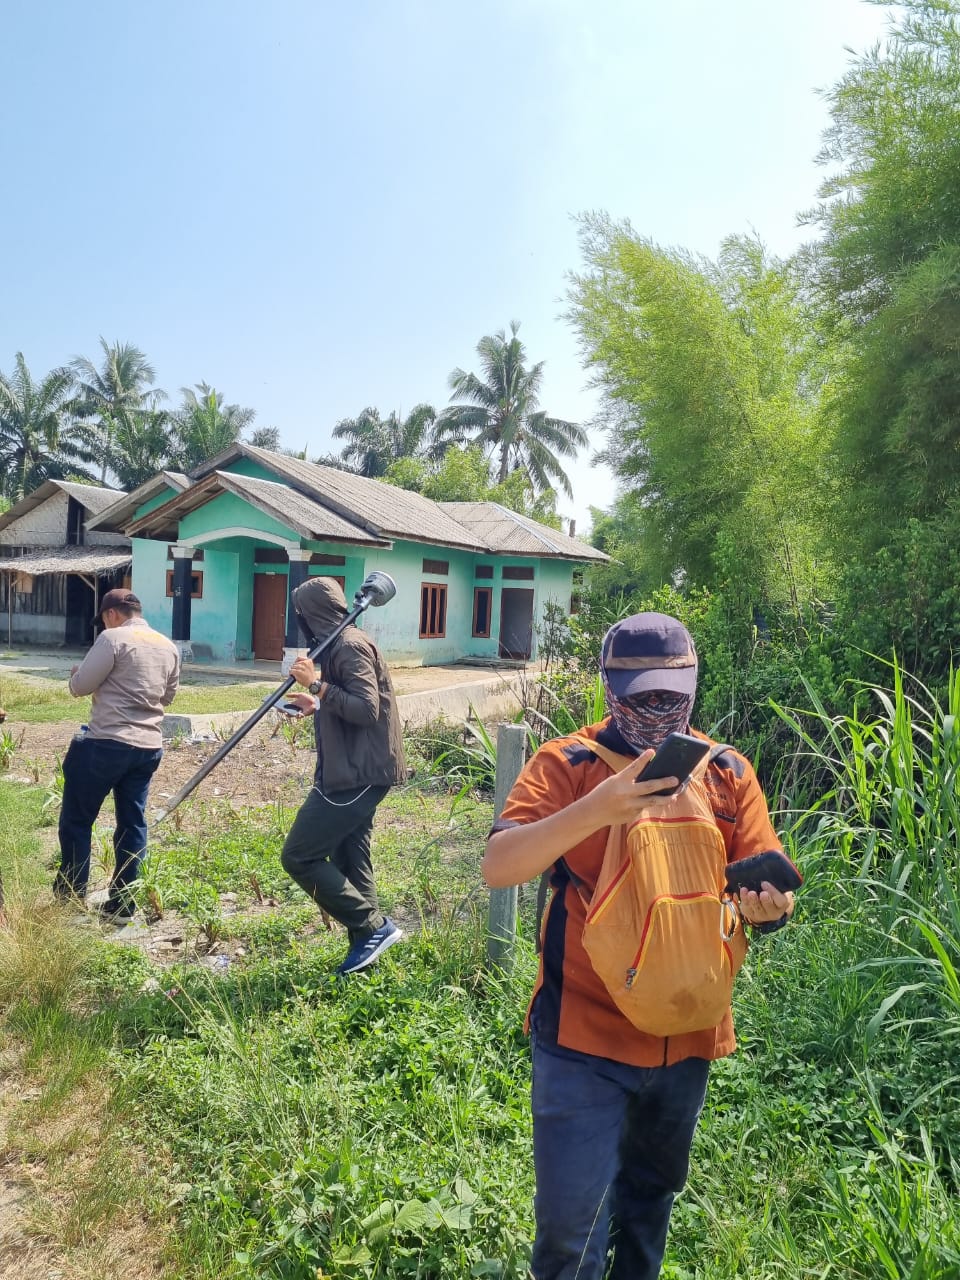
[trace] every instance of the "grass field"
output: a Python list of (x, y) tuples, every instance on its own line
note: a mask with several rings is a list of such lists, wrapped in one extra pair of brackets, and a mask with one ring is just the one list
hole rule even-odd
[[(2, 674), (0, 678), (0, 700), (11, 722), (38, 723), (65, 720), (82, 721), (89, 716), (90, 698), (72, 698), (66, 687), (66, 682)], [(181, 686), (173, 703), (168, 710), (172, 713), (195, 714), (254, 710), (269, 692), (276, 688), (276, 684), (244, 682), (216, 684), (206, 683), (189, 683), (189, 675)]]
[[(181, 1280), (387, 1280), (525, 1276), (532, 1227), (528, 1052), (520, 1024), (535, 967), (527, 892), (515, 968), (506, 976), (490, 975), (483, 964), (485, 903), (476, 872), (491, 808), (466, 796), (458, 802), (424, 778), (392, 793), (378, 813), (374, 854), (385, 907), (404, 921), (409, 937), (368, 974), (343, 983), (329, 977), (346, 944), (341, 934), (303, 933), (314, 913), (278, 869), (277, 854), (291, 814), (277, 808), (225, 818), (199, 840), (168, 832), (153, 854), (147, 881), (165, 902), (222, 938), (243, 938), (243, 954), (219, 977), (195, 964), (160, 969), (141, 954), (43, 915), (42, 907), (15, 908), (0, 954), (0, 1002), (9, 1041), (18, 1045), (28, 1097), (7, 1137), (7, 1169), (27, 1158), (58, 1168), (48, 1131), (50, 1115), (67, 1100), (78, 1116), (102, 1118), (73, 1129), (72, 1215), (47, 1216), (76, 1276)], [(736, 990), (739, 1053), (715, 1066), (686, 1189), (674, 1210), (664, 1280), (956, 1280), (960, 1273), (960, 924), (957, 852), (960, 682), (949, 707), (925, 708), (896, 692), (885, 706), (838, 721), (793, 715), (799, 749), (816, 768), (818, 795), (778, 814), (807, 880), (794, 923), (752, 947)], [(0, 858), (21, 892), (37, 882), (39, 793), (0, 784)], [(254, 883), (278, 905), (251, 918), (218, 915), (225, 890), (243, 907), (255, 901)], [(139, 1218), (142, 1242), (135, 1269), (122, 1269), (130, 1216)]]

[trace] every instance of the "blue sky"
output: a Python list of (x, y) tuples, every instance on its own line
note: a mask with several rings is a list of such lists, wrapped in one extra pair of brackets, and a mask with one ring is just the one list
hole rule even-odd
[[(796, 213), (812, 204), (824, 172), (814, 164), (828, 113), (816, 89), (829, 87), (849, 65), (848, 45), (860, 50), (882, 37), (888, 12), (857, 0), (675, 0), (668, 5), (647, 0), (356, 0), (344, 6), (317, 0), (171, 0), (150, 4), (111, 0), (5, 0), (0, 111), (2, 283), (0, 287), (0, 368), (8, 372), (19, 349), (36, 376), (78, 354), (98, 357), (98, 337), (133, 342), (148, 354), (167, 393), (202, 380), (257, 412), (257, 425), (279, 427), (283, 444), (322, 453), (336, 421), (370, 405), (404, 412), (420, 401), (445, 404), (450, 369), (475, 367), (476, 341), (518, 318), (530, 359), (546, 361), (542, 406), (555, 415), (586, 422), (596, 410), (563, 309), (567, 273), (580, 267), (575, 215), (601, 209), (659, 241), (714, 255), (724, 235), (754, 229), (775, 253), (787, 254), (811, 234), (796, 227)], [(576, 498), (560, 507), (585, 527), (588, 507), (612, 502), (612, 480), (584, 457), (571, 470)]]

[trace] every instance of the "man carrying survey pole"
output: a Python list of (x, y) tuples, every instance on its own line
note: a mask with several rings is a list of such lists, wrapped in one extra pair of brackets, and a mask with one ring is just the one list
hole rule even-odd
[[(318, 755), (314, 783), (287, 836), (281, 858), (284, 869), (318, 906), (347, 929), (350, 948), (336, 972), (343, 976), (369, 967), (403, 935), (397, 925), (380, 911), (370, 853), (374, 812), (391, 787), (406, 778), (401, 729), (395, 695), (387, 666), (373, 641), (351, 622), (325, 647), (320, 669), (309, 656), (296, 659), (290, 674), (305, 691), (289, 694), (288, 701), (298, 706), (302, 715), (313, 712)], [(348, 616), (346, 597), (337, 582), (327, 577), (314, 577), (293, 591), (294, 610), (312, 649), (320, 645)]]

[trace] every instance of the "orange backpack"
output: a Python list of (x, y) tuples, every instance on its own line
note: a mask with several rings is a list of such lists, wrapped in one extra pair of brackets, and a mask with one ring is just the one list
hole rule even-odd
[[(682, 791), (674, 797), (650, 796), (641, 816), (628, 827), (611, 827), (599, 878), (589, 901), (582, 939), (592, 964), (620, 1011), (640, 1030), (663, 1038), (718, 1026), (730, 1006), (734, 978), (743, 961), (748, 945), (738, 907), (724, 892), (727, 855), (702, 779), (709, 763), (728, 747), (718, 744), (701, 762)], [(577, 740), (617, 772), (634, 761), (578, 734)]]

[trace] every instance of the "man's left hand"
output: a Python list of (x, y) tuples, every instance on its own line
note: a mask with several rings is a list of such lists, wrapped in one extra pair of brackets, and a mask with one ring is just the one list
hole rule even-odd
[(795, 904), (793, 892), (781, 892), (768, 881), (761, 881), (761, 892), (743, 889), (738, 896), (742, 917), (748, 924), (758, 925), (778, 920), (785, 915), (789, 916), (793, 914)]
[(315, 710), (316, 701), (313, 695), (308, 693), (292, 692), (288, 696), (287, 701), (298, 706), (300, 710), (300, 717), (311, 713)]

